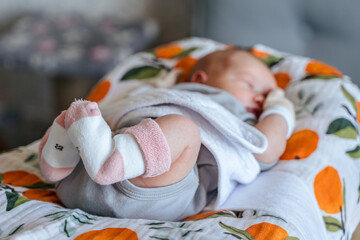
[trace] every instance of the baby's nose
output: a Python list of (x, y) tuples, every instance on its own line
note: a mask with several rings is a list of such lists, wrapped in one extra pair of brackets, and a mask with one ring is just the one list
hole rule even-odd
[(254, 101), (258, 104), (262, 104), (264, 102), (265, 98), (266, 97), (262, 94), (258, 94), (254, 97)]

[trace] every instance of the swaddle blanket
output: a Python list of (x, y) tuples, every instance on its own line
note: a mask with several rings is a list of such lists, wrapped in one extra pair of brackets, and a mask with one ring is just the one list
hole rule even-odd
[(112, 129), (119, 129), (132, 125), (134, 119), (154, 118), (170, 114), (179, 114), (187, 117), (193, 121), (199, 128), (203, 145), (212, 153), (214, 159), (198, 160), (204, 162), (213, 160), (217, 163), (219, 171), (218, 196), (213, 208), (223, 203), (234, 189), (240, 183), (249, 183), (254, 180), (260, 171), (260, 167), (252, 153), (261, 153), (267, 148), (267, 141), (265, 137), (262, 133), (233, 114), (221, 105), (205, 95), (194, 91), (184, 91), (186, 87), (190, 90), (194, 88), (192, 83), (187, 84), (182, 84), (181, 89), (158, 89), (146, 90), (131, 97), (110, 103), (102, 105), (101, 111), (104, 117), (110, 125)]
[[(0, 155), (1, 174), (0, 179), (0, 237), (12, 239), (88, 239), (95, 236), (107, 236), (111, 238), (138, 239), (237, 239), (326, 240), (349, 240), (360, 220), (360, 203), (359, 199), (360, 171), (359, 111), (360, 101), (360, 91), (347, 77), (333, 67), (313, 59), (279, 52), (262, 45), (255, 45), (252, 52), (270, 66), (277, 80), (279, 86), (285, 89), (287, 97), (295, 104), (296, 116), (296, 123), (294, 132), (288, 141), (286, 150), (275, 167), (265, 172), (261, 172), (252, 183), (237, 186), (229, 197), (219, 208), (230, 209), (203, 213), (180, 222), (171, 222), (136, 219), (119, 219), (95, 216), (78, 209), (68, 209), (63, 207), (56, 197), (52, 185), (45, 183), (39, 169), (37, 154), (39, 142)], [(159, 47), (140, 56), (147, 55), (146, 60), (157, 59), (153, 66), (143, 58), (135, 60), (135, 56), (119, 66), (102, 79), (91, 94), (88, 100), (98, 100), (100, 106), (124, 97), (134, 90), (146, 85), (149, 79), (140, 77), (161, 73), (159, 63), (168, 67), (186, 69), (201, 55), (228, 46), (206, 39), (190, 38)], [(123, 92), (118, 96), (110, 94), (116, 89)]]
[[(261, 216), (268, 215), (274, 216), (271, 221), (277, 225), (286, 228), (288, 232), (299, 231), (298, 236), (302, 239), (348, 239), (359, 221), (356, 215), (359, 211), (359, 197), (358, 193), (359, 181), (359, 163), (356, 159), (360, 157), (359, 127), (359, 89), (351, 83), (350, 78), (331, 66), (316, 60), (277, 51), (262, 45), (256, 45), (250, 51), (265, 62), (271, 69), (277, 81), (278, 86), (285, 89), (287, 97), (295, 104), (296, 116), (296, 123), (293, 135), (289, 139), (285, 153), (281, 156), (279, 164), (269, 171), (261, 174), (253, 183), (245, 185), (239, 185), (233, 194), (220, 208), (237, 209), (241, 211), (245, 209), (254, 209), (253, 222), (260, 221)], [(146, 58), (150, 59), (155, 55), (158, 62), (176, 69), (182, 69), (186, 74), (197, 59), (213, 51), (232, 47), (206, 39), (192, 38), (187, 40), (182, 40), (157, 48), (152, 52), (147, 53)], [(112, 92), (122, 87), (123, 91), (119, 98), (126, 96), (129, 92), (126, 83), (122, 85), (118, 80), (129, 75), (129, 68), (124, 67), (107, 75), (94, 90), (91, 97), (96, 96), (99, 100), (100, 105), (113, 101), (115, 97)], [(130, 69), (139, 69), (135, 63)], [(132, 83), (138, 87), (136, 80)], [(141, 84), (147, 84), (145, 79)]]

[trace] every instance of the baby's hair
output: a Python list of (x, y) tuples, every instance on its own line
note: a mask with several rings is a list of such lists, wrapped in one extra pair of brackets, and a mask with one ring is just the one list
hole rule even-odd
[(268, 67), (263, 61), (259, 59), (250, 52), (249, 49), (243, 48), (231, 48), (233, 49), (219, 50), (211, 53), (207, 55), (206, 55), (198, 60), (191, 70), (187, 80), (188, 82), (191, 81), (191, 78), (194, 73), (199, 70), (202, 70), (206, 72), (209, 68), (210, 69), (216, 65), (217, 67), (221, 66), (225, 68), (229, 67), (232, 62), (232, 57), (234, 53), (240, 52), (245, 53), (249, 56), (252, 57), (258, 61), (261, 62)]

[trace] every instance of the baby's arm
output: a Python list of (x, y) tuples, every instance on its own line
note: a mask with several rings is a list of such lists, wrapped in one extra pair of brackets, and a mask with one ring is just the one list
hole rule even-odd
[(284, 91), (280, 89), (274, 89), (268, 96), (264, 104), (264, 111), (260, 117), (258, 123), (254, 126), (265, 135), (268, 141), (268, 146), (264, 153), (260, 154), (254, 154), (255, 158), (261, 163), (270, 164), (278, 160), (284, 151), (286, 146), (286, 142), (290, 135), (293, 129), (295, 116), (294, 115), (294, 109), (293, 105), (284, 95)]
[(268, 141), (268, 146), (264, 153), (260, 154), (254, 154), (255, 158), (260, 162), (270, 164), (277, 160), (281, 156), (285, 149), (286, 143), (286, 134), (288, 129), (287, 124), (283, 117), (279, 115), (275, 114), (271, 114), (263, 119), (259, 123), (254, 126), (263, 133), (266, 137)]

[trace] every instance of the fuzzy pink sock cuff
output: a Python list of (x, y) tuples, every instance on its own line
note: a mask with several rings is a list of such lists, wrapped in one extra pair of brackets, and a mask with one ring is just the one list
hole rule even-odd
[(145, 170), (144, 177), (154, 177), (162, 174), (169, 170), (171, 165), (171, 156), (169, 146), (165, 137), (157, 122), (149, 118), (145, 119), (138, 124), (134, 126), (127, 129), (125, 133), (133, 135), (138, 143), (143, 154), (144, 159), (145, 163)]

